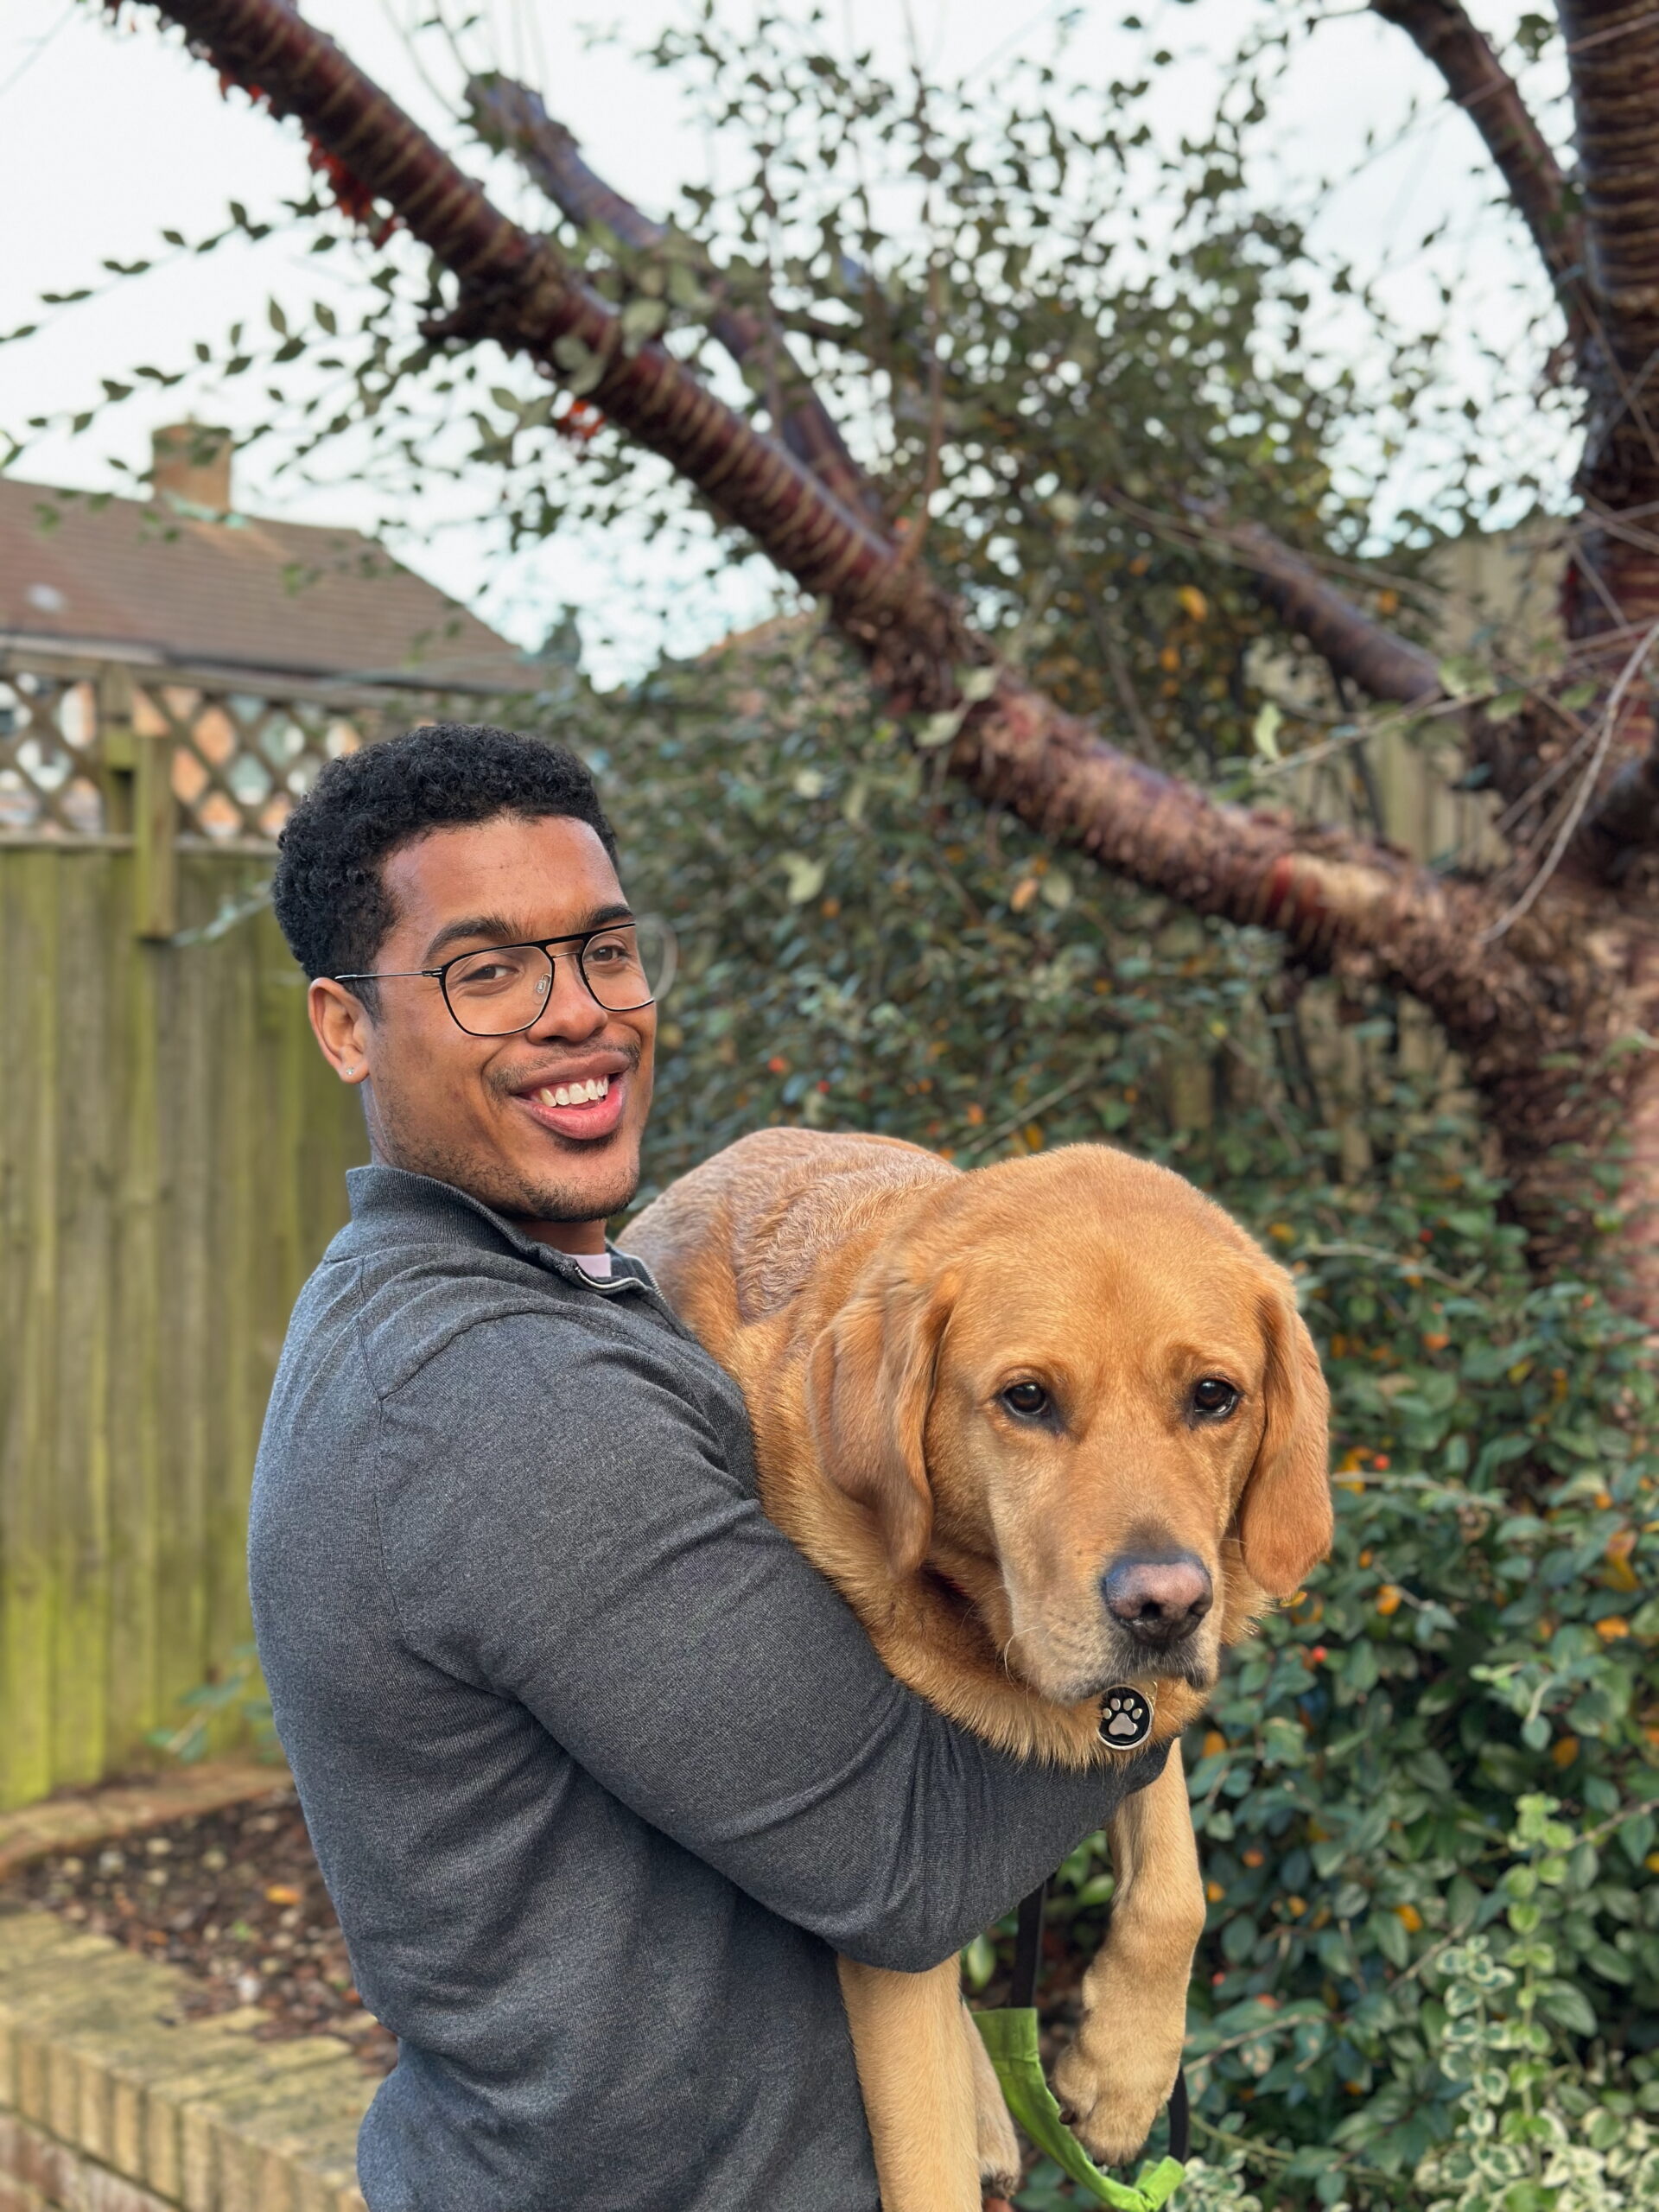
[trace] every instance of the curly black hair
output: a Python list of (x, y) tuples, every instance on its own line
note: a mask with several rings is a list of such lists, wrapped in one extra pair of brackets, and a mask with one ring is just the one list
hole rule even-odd
[(614, 863), (618, 850), (591, 774), (575, 755), (557, 745), (486, 725), (432, 724), (331, 761), (283, 827), (272, 887), (272, 906), (289, 946), (308, 978), (371, 970), (397, 914), (383, 880), (384, 862), (394, 851), (434, 830), (478, 823), (504, 813), (527, 819), (564, 816), (588, 824), (598, 835)]

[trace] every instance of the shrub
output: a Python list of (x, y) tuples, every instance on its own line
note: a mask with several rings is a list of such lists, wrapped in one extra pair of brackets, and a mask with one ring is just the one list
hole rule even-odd
[[(1652, 2115), (1659, 2113), (1659, 1600), (1649, 1595), (1658, 1517), (1652, 1370), (1644, 1346), (1594, 1281), (1533, 1280), (1455, 1071), (1405, 1009), (1286, 986), (1272, 945), (1172, 913), (978, 810), (869, 712), (857, 683), (804, 626), (719, 664), (664, 672), (626, 698), (568, 709), (607, 784), (636, 899), (666, 912), (683, 935), (684, 976), (665, 1018), (653, 1185), (747, 1128), (781, 1121), (889, 1131), (974, 1160), (1075, 1139), (1111, 1140), (1180, 1166), (1235, 1211), (1294, 1269), (1333, 1385), (1338, 1524), (1333, 1557), (1229, 1664), (1208, 1718), (1185, 1745), (1211, 1910), (1192, 1990), (1188, 2065), (1204, 2169), (1186, 2203), (1434, 2207), (1434, 2212), (1579, 2212), (1659, 2199)], [(1080, 1945), (1097, 1939), (1111, 1885), (1098, 1840), (1062, 1869), (1056, 1910)], [(1065, 2201), (1052, 2173), (1027, 2202)]]

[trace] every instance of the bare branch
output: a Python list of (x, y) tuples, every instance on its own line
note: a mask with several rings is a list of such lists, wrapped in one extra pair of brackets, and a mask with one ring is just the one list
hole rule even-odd
[[(1659, 639), (1658, 620), (1643, 636), (1627, 658), (1604, 704), (1587, 764), (1574, 790), (1569, 794), (1546, 858), (1515, 903), (1490, 927), (1488, 938), (1500, 937), (1533, 906), (1581, 831), (1581, 827), (1621, 724), (1620, 707)], [(1596, 828), (1605, 836), (1599, 811)]]
[(1349, 677), (1376, 699), (1424, 706), (1444, 696), (1434, 657), (1367, 616), (1322, 575), (1313, 564), (1256, 523), (1220, 526), (1217, 535), (1255, 574), (1259, 591), (1287, 626), (1307, 639), (1340, 676)]
[(1492, 913), (1484, 890), (1436, 875), (1403, 854), (1342, 831), (1307, 827), (1287, 815), (1223, 806), (1193, 786), (1105, 746), (1090, 727), (1007, 674), (985, 707), (969, 718), (957, 741), (951, 766), (984, 802), (1008, 807), (1050, 839), (1077, 847), (1101, 864), (1203, 912), (1277, 931), (1300, 964), (1382, 976), (1431, 1005), (1453, 1037), (1478, 1050), (1508, 1030), (1511, 1037), (1533, 1037), (1537, 1020), (1529, 970), (1503, 948), (1478, 949), (1474, 939)]
[(1045, 835), (1201, 911), (1279, 931), (1298, 961), (1387, 977), (1426, 1001), (1459, 1042), (1485, 1055), (1529, 1050), (1539, 1024), (1528, 970), (1507, 948), (1477, 945), (1490, 909), (1477, 887), (1443, 880), (1387, 847), (1218, 804), (1198, 790), (1128, 758), (1006, 671), (988, 688), (962, 679), (995, 658), (921, 563), (906, 569), (894, 548), (773, 441), (760, 435), (658, 346), (626, 353), (615, 313), (578, 284), (554, 248), (512, 223), (338, 48), (278, 0), (149, 0), (186, 29), (213, 66), (261, 92), (391, 209), (461, 282), (496, 339), (559, 373), (575, 342), (595, 378), (587, 390), (613, 422), (665, 457), (685, 479), (747, 529), (781, 569), (829, 601), (835, 624), (861, 652), (896, 709), (950, 717), (952, 770), (988, 804), (1007, 807)]
[[(1440, 71), (1453, 99), (1478, 129), (1556, 288), (1567, 293), (1583, 271), (1586, 248), (1584, 223), (1572, 205), (1567, 178), (1509, 74), (1489, 42), (1457, 0), (1370, 0), (1375, 13), (1405, 30)], [(1565, 298), (1570, 321), (1578, 321), (1571, 296)]]
[(553, 244), (517, 226), (328, 38), (278, 0), (150, 0), (159, 11), (181, 23), (216, 68), (267, 99), (277, 113), (298, 117), (313, 139), (367, 193), (390, 207), (461, 284), (467, 334), (490, 335), (562, 379), (582, 369), (583, 393), (616, 424), (664, 457), (724, 514), (751, 532), (775, 562), (810, 592), (829, 595), (867, 624), (889, 621), (905, 581), (895, 575), (893, 547), (866, 516), (845, 506), (779, 443), (758, 433), (658, 344), (627, 345), (619, 315), (575, 278)]
[[(1306, 636), (1338, 671), (1376, 698), (1414, 704), (1440, 696), (1434, 659), (1363, 613), (1321, 576), (1314, 566), (1259, 524), (1228, 527), (1205, 531), (1254, 570), (1263, 597), (1287, 626)], [(647, 218), (582, 162), (574, 134), (547, 113), (536, 93), (506, 79), (491, 78), (469, 84), (468, 103), (486, 137), (512, 149), (550, 200), (572, 221), (586, 228), (604, 227), (636, 250), (660, 248), (671, 236), (667, 227)], [(718, 302), (709, 328), (740, 365), (771, 344), (779, 358), (786, 394), (781, 428), (786, 444), (848, 505), (858, 496), (880, 513), (874, 493), (850, 458), (836, 427), (766, 317), (723, 302), (727, 281), (705, 257), (688, 262)], [(902, 559), (907, 563), (918, 553), (928, 497), (936, 479), (944, 368), (936, 341), (930, 344), (930, 457), (917, 534), (906, 539)], [(856, 338), (855, 327), (832, 334), (842, 343)]]
[[(579, 142), (565, 124), (549, 116), (540, 98), (531, 89), (504, 77), (472, 79), (467, 87), (467, 103), (483, 136), (512, 151), (550, 200), (572, 222), (585, 229), (606, 229), (627, 246), (645, 253), (677, 243), (667, 226), (652, 220), (598, 176), (580, 156)], [(731, 302), (728, 280), (699, 251), (683, 254), (683, 264), (715, 302), (709, 329), (740, 367), (765, 362), (776, 378), (778, 429), (786, 447), (845, 504), (882, 520), (880, 497), (851, 455), (839, 430), (771, 316)]]

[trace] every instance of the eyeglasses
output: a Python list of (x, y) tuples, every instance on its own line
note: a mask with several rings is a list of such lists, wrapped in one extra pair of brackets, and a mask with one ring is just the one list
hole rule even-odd
[(556, 957), (572, 958), (589, 995), (607, 1011), (638, 1011), (665, 996), (678, 963), (676, 939), (668, 925), (652, 918), (643, 918), (571, 936), (470, 950), (430, 969), (336, 975), (331, 980), (342, 984), (424, 976), (437, 980), (451, 1017), (468, 1035), (499, 1037), (526, 1030), (539, 1020), (552, 994)]

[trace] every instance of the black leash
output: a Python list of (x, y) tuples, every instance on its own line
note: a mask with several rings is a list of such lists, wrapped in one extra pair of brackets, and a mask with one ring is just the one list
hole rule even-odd
[[(1033, 2009), (1041, 1959), (1042, 1936), (1048, 1883), (1046, 1879), (1022, 1900), (1019, 1908), (1014, 1961), (1009, 1996), (1009, 2005), (1015, 2009)], [(1189, 2157), (1191, 2146), (1191, 2111), (1184, 2069), (1179, 2069), (1168, 2101), (1169, 2143), (1167, 2155), (1184, 2164)]]
[(1030, 2009), (1034, 2006), (1036, 1985), (1040, 1964), (1041, 1942), (1048, 1882), (1046, 1878), (1020, 1904), (1014, 1961), (1009, 2002), (1016, 2009)]

